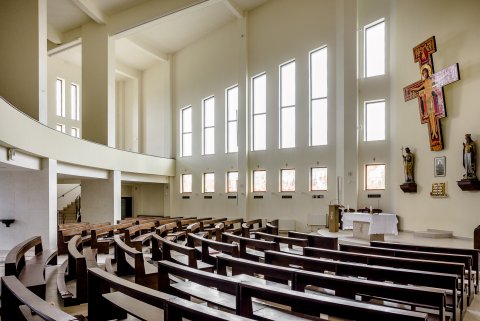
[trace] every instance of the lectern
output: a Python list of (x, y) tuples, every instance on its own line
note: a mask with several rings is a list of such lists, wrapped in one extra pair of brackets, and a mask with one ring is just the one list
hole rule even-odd
[(329, 205), (329, 214), (328, 218), (329, 228), (329, 232), (338, 232), (339, 228), (339, 221), (340, 213), (339, 215), (340, 209), (340, 205), (334, 205)]

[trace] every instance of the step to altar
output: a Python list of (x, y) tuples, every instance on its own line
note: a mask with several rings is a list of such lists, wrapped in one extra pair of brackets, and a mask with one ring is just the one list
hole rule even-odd
[(452, 238), (453, 236), (453, 232), (451, 231), (440, 230), (434, 229), (428, 229), (425, 231), (420, 231), (414, 232), (414, 237), (433, 238), (437, 239), (444, 238)]

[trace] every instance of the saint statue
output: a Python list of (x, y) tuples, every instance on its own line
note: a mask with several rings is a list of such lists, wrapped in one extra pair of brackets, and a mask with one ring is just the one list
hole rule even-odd
[(404, 167), (405, 179), (405, 183), (414, 183), (414, 154), (410, 151), (409, 147), (406, 147), (405, 150), (406, 154), (403, 154), (403, 147), (402, 150), (402, 154)]
[(471, 134), (465, 134), (465, 140), (466, 140), (463, 144), (463, 165), (465, 169), (465, 173), (463, 176), (464, 179), (476, 179), (476, 149), (475, 142), (471, 138)]

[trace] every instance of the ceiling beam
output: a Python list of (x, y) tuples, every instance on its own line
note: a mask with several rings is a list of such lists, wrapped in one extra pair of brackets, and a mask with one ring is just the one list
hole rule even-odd
[(115, 72), (123, 76), (131, 79), (138, 80), (140, 79), (142, 75), (141, 71), (126, 65), (123, 63), (117, 60), (115, 64)]
[(48, 51), (48, 56), (53, 56), (60, 53), (75, 47), (81, 45), (81, 38), (79, 38), (72, 41), (61, 44), (58, 46)]
[(70, 0), (86, 14), (97, 23), (100, 24), (106, 24), (106, 17), (104, 13), (98, 8), (95, 3), (90, 0)]
[(50, 24), (47, 24), (47, 39), (53, 43), (57, 44), (61, 44), (63, 41), (62, 33), (60, 31)]
[(166, 62), (169, 60), (169, 56), (166, 54), (156, 49), (151, 46), (144, 43), (138, 40), (136, 40), (129, 38), (123, 38), (128, 42), (133, 46), (134, 46), (138, 49), (157, 60), (161, 61), (162, 62)]
[(233, 15), (240, 19), (244, 17), (244, 13), (242, 9), (232, 0), (224, 0), (224, 3), (227, 8), (231, 11)]

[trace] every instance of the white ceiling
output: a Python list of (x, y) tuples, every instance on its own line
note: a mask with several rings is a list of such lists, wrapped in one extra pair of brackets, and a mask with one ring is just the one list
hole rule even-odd
[[(143, 71), (157, 61), (165, 61), (171, 55), (192, 43), (206, 36), (213, 31), (233, 20), (242, 12), (249, 11), (265, 3), (268, 0), (211, 0), (201, 4), (167, 16), (134, 29), (125, 36), (116, 38), (115, 51), (117, 66), (121, 66), (138, 71)], [(86, 23), (103, 19), (108, 23), (108, 18), (117, 14), (126, 12), (149, 1), (164, 1), (162, 0), (103, 0), (99, 1), (89, 0), (47, 0), (48, 6), (48, 24), (50, 29), (61, 35), (71, 33)], [(55, 54), (55, 56), (73, 64), (81, 66), (81, 44)]]

